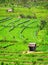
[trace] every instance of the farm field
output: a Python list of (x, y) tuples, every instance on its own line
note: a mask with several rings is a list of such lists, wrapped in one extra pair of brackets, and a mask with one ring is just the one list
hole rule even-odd
[[(32, 9), (24, 8), (15, 8), (15, 12), (14, 13), (10, 12), (12, 13), (6, 12), (6, 9), (8, 8), (3, 7), (5, 8), (1, 7), (3, 8), (0, 7), (0, 65), (48, 65), (48, 10), (44, 8), (39, 7), (41, 8), (36, 7), (38, 8), (34, 7), (30, 8)], [(37, 46), (36, 49), (37, 50), (33, 52), (29, 52), (29, 50), (28, 46), (30, 42), (35, 42)], [(26, 18), (21, 18), (17, 17), (21, 14), (22, 14), (26, 16)], [(36, 18), (27, 18), (27, 15), (33, 16), (35, 17), (36, 16)], [(46, 24), (41, 24), (42, 21), (46, 22), (44, 23)], [(34, 16), (34, 12), (36, 15), (35, 16)]]

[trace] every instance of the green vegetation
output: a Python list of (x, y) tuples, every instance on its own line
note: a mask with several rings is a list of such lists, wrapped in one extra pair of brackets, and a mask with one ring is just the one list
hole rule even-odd
[[(0, 65), (48, 65), (48, 5), (47, 7), (48, 2), (47, 1), (43, 2), (34, 0), (35, 1), (31, 3), (32, 0), (30, 2), (26, 0), (23, 0), (19, 2), (19, 0), (15, 3), (16, 0), (11, 2), (10, 2), (11, 0), (0, 0), (0, 4), (1, 2), (0, 7)], [(28, 45), (30, 42), (35, 42), (37, 46), (36, 49), (36, 51), (35, 52), (31, 52), (30, 54), (29, 50)], [(11, 12), (6, 11), (11, 8), (12, 9), (14, 10)], [(29, 5), (29, 6), (26, 5), (30, 4)], [(16, 5), (17, 3), (17, 7)]]

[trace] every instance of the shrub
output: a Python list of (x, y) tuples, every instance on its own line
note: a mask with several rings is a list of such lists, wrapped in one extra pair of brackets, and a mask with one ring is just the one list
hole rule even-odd
[(33, 61), (33, 65), (36, 65), (36, 61)]
[(22, 14), (20, 14), (20, 18), (24, 18), (26, 17)]
[(25, 17), (31, 19), (33, 17), (29, 15), (26, 16), (28, 17)]
[(41, 30), (45, 27), (46, 23), (46, 21), (45, 20), (41, 20), (40, 26), (40, 30)]
[(1, 65), (4, 65), (4, 62), (1, 62)]
[(40, 61), (43, 61), (43, 58), (39, 58), (36, 60)]

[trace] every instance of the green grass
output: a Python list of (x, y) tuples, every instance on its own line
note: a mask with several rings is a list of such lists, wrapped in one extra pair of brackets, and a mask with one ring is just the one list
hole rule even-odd
[[(4, 40), (7, 42), (0, 42), (0, 65), (4, 63), (4, 65), (8, 64), (9, 65), (48, 65), (48, 37), (47, 30), (48, 28), (46, 27), (47, 25), (41, 30), (40, 29), (40, 24), (41, 20), (45, 19), (43, 20), (48, 21), (47, 16), (48, 16), (48, 12), (47, 9), (38, 8), (37, 6), (37, 8), (33, 7), (31, 9), (25, 8), (15, 8), (15, 12), (14, 13), (10, 13), (6, 12), (6, 9), (8, 8), (0, 8), (0, 40)], [(30, 54), (31, 53), (27, 54), (28, 49), (29, 51), (28, 44), (31, 42), (35, 42), (37, 45), (36, 52), (44, 52), (42, 53), (37, 53), (33, 52)], [(32, 19), (22, 18), (19, 19), (18, 17), (20, 14), (24, 14), (25, 16), (30, 15), (34, 15), (35, 12), (37, 19), (33, 19), (32, 17)], [(6, 18), (10, 18), (11, 19), (6, 19)], [(22, 53), (25, 52), (24, 54)], [(17, 42), (14, 42), (15, 41)], [(12, 46), (9, 46), (10, 45)], [(7, 48), (4, 48), (5, 47)]]
[(17, 17), (21, 14), (24, 14), (25, 16), (29, 15), (33, 16), (31, 15), (34, 15), (34, 12), (38, 18), (41, 18), (42, 16), (43, 19), (47, 17), (48, 15), (48, 10), (44, 8), (37, 7), (33, 7), (30, 9), (24, 7), (23, 9), (23, 7), (21, 8), (18, 7), (14, 8), (14, 13), (10, 13), (6, 11), (8, 8), (11, 8), (9, 7), (4, 8), (6, 7), (2, 8), (4, 7), (1, 8), (0, 6), (0, 16), (13, 16)]

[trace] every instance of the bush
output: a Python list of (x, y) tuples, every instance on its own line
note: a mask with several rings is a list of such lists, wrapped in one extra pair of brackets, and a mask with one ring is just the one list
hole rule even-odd
[(29, 15), (26, 16), (28, 17), (25, 17), (31, 19), (33, 17)]
[(1, 62), (1, 65), (4, 65), (4, 62)]
[(36, 65), (36, 61), (33, 61), (33, 65)]
[(39, 61), (43, 61), (43, 59), (41, 58), (36, 59)]
[(45, 20), (41, 20), (40, 26), (40, 30), (41, 30), (45, 27), (46, 23), (46, 21)]
[(20, 18), (24, 18), (26, 17), (22, 14), (20, 14)]

